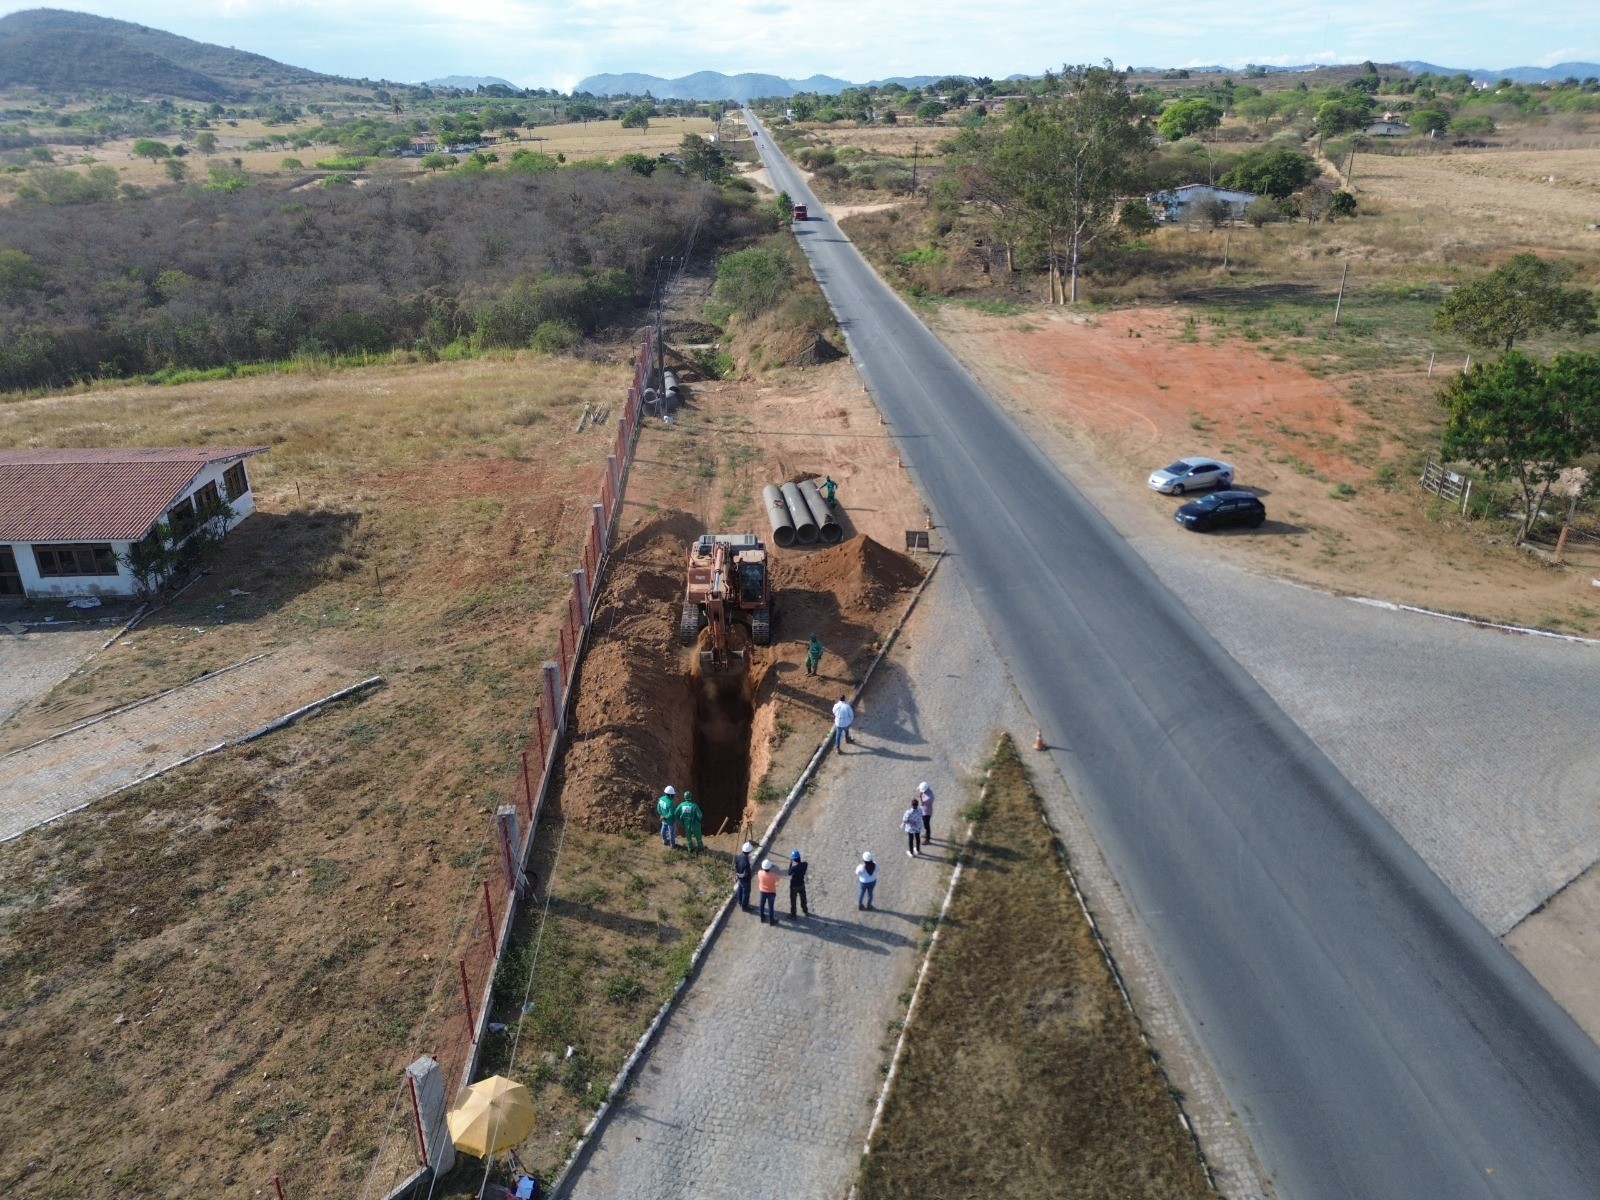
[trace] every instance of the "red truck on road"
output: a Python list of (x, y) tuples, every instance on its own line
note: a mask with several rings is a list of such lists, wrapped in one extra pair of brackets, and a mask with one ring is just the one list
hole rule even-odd
[(794, 204), (792, 211), (792, 219), (795, 221), (804, 221), (808, 220), (807, 206), (804, 204)]

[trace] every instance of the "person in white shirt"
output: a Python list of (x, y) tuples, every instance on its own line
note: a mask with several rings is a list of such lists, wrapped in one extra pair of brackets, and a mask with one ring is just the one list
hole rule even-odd
[(841, 752), (843, 743), (853, 743), (850, 730), (854, 720), (854, 710), (845, 696), (841, 695), (833, 707), (834, 723), (834, 749)]
[(858, 881), (858, 909), (873, 909), (873, 894), (877, 879), (877, 868), (872, 851), (863, 852), (862, 858), (855, 868), (855, 874)]

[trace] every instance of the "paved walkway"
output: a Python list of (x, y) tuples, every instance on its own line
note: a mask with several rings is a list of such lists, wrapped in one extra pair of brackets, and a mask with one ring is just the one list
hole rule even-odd
[[(74, 670), (114, 632), (116, 626), (74, 626), (57, 629), (31, 629), (18, 635), (0, 627), (0, 722), (4, 722), (22, 708), (45, 695)], [(0, 607), (0, 618), (4, 618), (5, 610)]]
[(143, 776), (251, 730), (358, 679), (358, 674), (306, 654), (277, 652), (238, 669), (193, 683), (164, 697), (62, 736), (0, 757), (0, 840), (8, 839), (54, 817), (91, 802)]

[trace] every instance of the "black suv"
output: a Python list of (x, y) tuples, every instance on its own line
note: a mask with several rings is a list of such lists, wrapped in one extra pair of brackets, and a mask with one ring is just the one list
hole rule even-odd
[(1221, 490), (1178, 507), (1174, 516), (1178, 523), (1193, 531), (1205, 531), (1227, 525), (1245, 525), (1251, 528), (1259, 527), (1266, 519), (1266, 510), (1262, 501), (1251, 493), (1237, 490)]

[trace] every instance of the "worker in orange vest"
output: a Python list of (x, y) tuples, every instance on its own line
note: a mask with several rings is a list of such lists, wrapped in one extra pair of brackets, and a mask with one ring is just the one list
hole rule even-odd
[(776, 899), (779, 877), (770, 859), (764, 859), (758, 872), (759, 910), (761, 921), (775, 925), (779, 922), (776, 913)]

